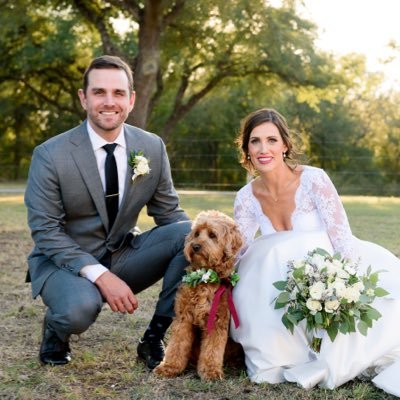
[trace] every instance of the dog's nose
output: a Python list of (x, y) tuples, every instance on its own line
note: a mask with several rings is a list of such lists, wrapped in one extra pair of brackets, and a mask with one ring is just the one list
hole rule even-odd
[(197, 244), (192, 244), (192, 248), (194, 252), (198, 252), (201, 248), (201, 245)]

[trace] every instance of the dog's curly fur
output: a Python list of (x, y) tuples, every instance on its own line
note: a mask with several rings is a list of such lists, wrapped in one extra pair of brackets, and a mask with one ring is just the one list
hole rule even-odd
[[(179, 287), (175, 302), (175, 317), (171, 329), (171, 334), (164, 359), (154, 370), (156, 374), (168, 377), (173, 377), (184, 371), (190, 360), (197, 359), (197, 371), (201, 379), (208, 380), (223, 379), (223, 363), (225, 347), (227, 342), (230, 316), (226, 291), (220, 301), (212, 332), (208, 333), (207, 328), (207, 322), (215, 292), (219, 289), (220, 283), (203, 283), (193, 287), (183, 284)], [(233, 271), (236, 256), (242, 245), (243, 241), (239, 230), (233, 219), (221, 212), (214, 210), (200, 212), (193, 223), (192, 229), (185, 242), (185, 255), (190, 264), (187, 270), (192, 271), (202, 268), (211, 269), (217, 272), (220, 279), (228, 278)]]

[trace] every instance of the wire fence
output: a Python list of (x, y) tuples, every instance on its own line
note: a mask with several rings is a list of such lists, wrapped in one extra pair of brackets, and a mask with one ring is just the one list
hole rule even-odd
[[(193, 150), (182, 154), (174, 151), (170, 152), (171, 169), (175, 187), (181, 190), (203, 190), (236, 191), (249, 181), (250, 177), (247, 173), (239, 164), (235, 149), (214, 153), (205, 153), (200, 150)], [(340, 169), (328, 168), (323, 164), (331, 164), (332, 157), (319, 158), (319, 163), (307, 162), (309, 164), (324, 168), (341, 194), (356, 195), (400, 196), (400, 170), (381, 170), (373, 167), (368, 163), (368, 159), (364, 157), (353, 157), (347, 165), (342, 165)], [(28, 175), (30, 154), (18, 165), (3, 162), (0, 152), (0, 182), (25, 181)], [(357, 160), (365, 160), (365, 163), (355, 162)], [(378, 163), (385, 160), (374, 160)]]

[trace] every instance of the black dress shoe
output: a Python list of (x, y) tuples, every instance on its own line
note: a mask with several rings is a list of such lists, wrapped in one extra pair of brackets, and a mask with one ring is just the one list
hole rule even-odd
[(139, 342), (137, 349), (137, 353), (139, 358), (145, 361), (147, 367), (151, 370), (153, 369), (163, 360), (165, 352), (165, 348), (164, 343), (161, 339), (149, 341), (142, 338)]
[(68, 363), (71, 359), (71, 352), (68, 341), (65, 342), (60, 340), (56, 333), (44, 322), (43, 329), (43, 336), (39, 356), (40, 361), (42, 364), (57, 365), (63, 365)]

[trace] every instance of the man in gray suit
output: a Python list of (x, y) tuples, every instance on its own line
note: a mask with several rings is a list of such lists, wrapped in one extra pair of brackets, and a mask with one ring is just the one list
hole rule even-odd
[[(34, 149), (25, 197), (28, 214), (28, 220), (35, 246), (28, 258), (29, 269), (28, 278), (32, 285), (33, 298), (40, 296), (48, 308), (43, 322), (43, 336), (39, 356), (42, 364), (61, 365), (71, 360), (70, 335), (83, 333), (94, 323), (105, 301), (114, 312), (133, 313), (139, 305), (135, 295), (163, 278), (162, 287), (153, 317), (137, 348), (138, 354), (152, 370), (162, 359), (164, 354), (163, 337), (172, 320), (175, 293), (187, 263), (183, 254), (184, 239), (190, 228), (189, 218), (180, 207), (178, 196), (173, 186), (169, 162), (164, 144), (158, 136), (124, 123), (134, 106), (135, 96), (132, 73), (128, 65), (118, 57), (103, 56), (93, 60), (84, 75), (83, 88), (78, 92), (82, 107), (87, 111), (87, 119), (81, 125), (48, 140)], [(142, 234), (135, 228), (140, 211), (146, 206), (149, 217), (153, 217), (156, 227)], [(108, 192), (112, 184), (116, 185), (113, 193)]]

